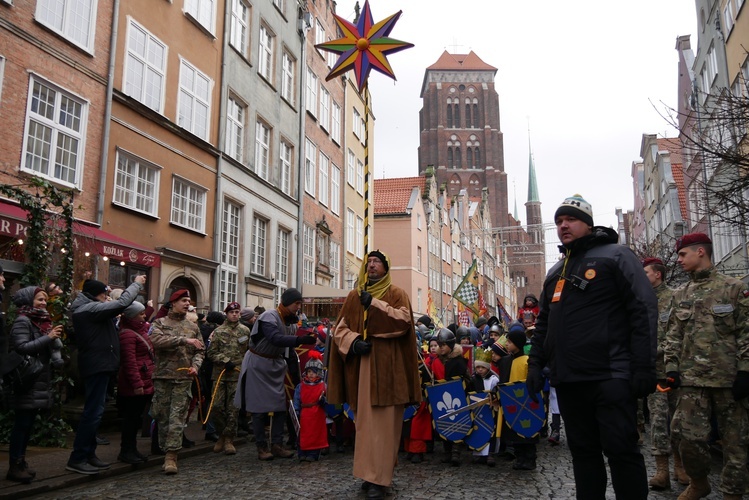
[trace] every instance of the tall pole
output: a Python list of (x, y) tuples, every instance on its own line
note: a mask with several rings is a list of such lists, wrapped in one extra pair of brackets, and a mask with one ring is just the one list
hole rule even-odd
[(370, 185), (369, 178), (370, 173), (369, 152), (369, 98), (368, 83), (365, 83), (363, 89), (365, 110), (364, 133), (365, 137), (364, 148), (364, 255), (367, 256), (369, 249), (369, 228), (370, 224), (369, 213), (369, 189)]

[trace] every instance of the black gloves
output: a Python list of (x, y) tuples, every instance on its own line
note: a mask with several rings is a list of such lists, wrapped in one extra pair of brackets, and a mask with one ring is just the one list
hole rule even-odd
[(666, 387), (672, 389), (678, 389), (681, 385), (680, 373), (675, 371), (671, 371), (666, 373)]
[(297, 346), (306, 345), (310, 345), (315, 344), (316, 340), (315, 336), (313, 335), (305, 335), (303, 336), (298, 336), (296, 339), (296, 344)]
[(732, 387), (732, 393), (735, 400), (738, 401), (749, 396), (749, 372), (745, 371), (738, 371)]
[(632, 392), (635, 398), (639, 399), (655, 392), (657, 384), (657, 380), (654, 373), (642, 372), (638, 372), (633, 374), (631, 381), (630, 380)]
[(360, 294), (360, 301), (364, 308), (366, 309), (370, 306), (372, 301), (372, 297), (371, 294), (363, 290), (362, 290)]
[(544, 385), (544, 380), (541, 371), (538, 367), (533, 366), (529, 366), (526, 380), (526, 384), (529, 396), (533, 402), (538, 402), (537, 394), (543, 389)]
[(224, 364), (224, 368), (226, 372), (228, 372), (233, 371), (236, 367), (236, 366), (233, 362), (229, 361)]
[[(359, 355), (365, 355), (370, 353), (371, 349), (371, 344), (365, 341), (360, 339), (356, 339), (351, 346), (351, 350), (354, 354)], [(365, 293), (367, 292), (362, 292)], [(370, 298), (371, 300), (371, 295)]]

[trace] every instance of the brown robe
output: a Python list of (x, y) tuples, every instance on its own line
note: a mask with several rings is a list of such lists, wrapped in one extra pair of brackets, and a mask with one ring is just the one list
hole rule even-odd
[(391, 485), (399, 445), (404, 405), (421, 402), (421, 395), (416, 338), (410, 301), (406, 292), (392, 284), (381, 299), (373, 299), (368, 311), (367, 339), (372, 345), (371, 353), (362, 357), (349, 352), (354, 341), (362, 335), (364, 310), (357, 291), (350, 292), (337, 319), (329, 354), (328, 401), (335, 404), (347, 402), (356, 413), (356, 443), (354, 459), (354, 475), (371, 483), (387, 486)]

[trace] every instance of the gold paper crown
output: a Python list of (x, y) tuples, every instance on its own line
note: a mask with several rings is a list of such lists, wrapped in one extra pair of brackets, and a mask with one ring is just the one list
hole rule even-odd
[(491, 349), (486, 349), (478, 348), (474, 354), (474, 362), (483, 362), (491, 365), (492, 360)]

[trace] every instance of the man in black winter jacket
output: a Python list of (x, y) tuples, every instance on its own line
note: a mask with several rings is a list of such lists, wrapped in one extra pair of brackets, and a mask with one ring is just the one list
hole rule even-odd
[(83, 285), (82, 292), (77, 295), (70, 308), (78, 351), (78, 364), (80, 374), (84, 381), (85, 398), (83, 411), (80, 418), (72, 451), (65, 469), (82, 474), (95, 474), (111, 466), (96, 457), (96, 436), (104, 411), (107, 386), (111, 376), (118, 372), (120, 360), (120, 343), (114, 319), (130, 305), (144, 286), (146, 279), (145, 275), (139, 275), (117, 300), (108, 301), (108, 287), (102, 282), (95, 280), (86, 280)]
[(638, 259), (630, 249), (619, 244), (616, 232), (607, 228), (593, 226), (592, 207), (578, 194), (564, 200), (555, 213), (555, 221), (564, 259), (551, 268), (545, 280), (540, 299), (540, 311), (532, 341), (527, 382), (529, 393), (536, 394), (543, 386), (542, 369), (548, 365), (550, 382), (555, 387), (573, 461), (577, 498), (605, 498), (607, 478), (603, 454), (608, 458), (612, 483), (617, 498), (644, 499), (648, 495), (647, 472), (637, 442), (636, 400), (654, 392), (656, 385), (655, 371), (657, 310), (657, 299)]

